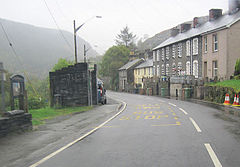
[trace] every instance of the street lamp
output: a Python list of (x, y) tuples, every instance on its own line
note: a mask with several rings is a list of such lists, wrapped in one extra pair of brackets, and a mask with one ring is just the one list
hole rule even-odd
[(102, 18), (102, 16), (94, 16), (90, 18), (85, 22), (76, 28), (75, 20), (73, 21), (74, 29), (74, 42), (75, 56), (75, 62), (77, 65), (77, 47), (76, 34), (79, 29), (86, 23), (94, 18)]
[(2, 101), (1, 105), (2, 109), (1, 107), (2, 112), (5, 112), (5, 97), (4, 86), (4, 82), (6, 79), (5, 75), (5, 71), (3, 67), (3, 63), (1, 61), (0, 64), (0, 71), (1, 79), (0, 77), (1, 83), (1, 87)]

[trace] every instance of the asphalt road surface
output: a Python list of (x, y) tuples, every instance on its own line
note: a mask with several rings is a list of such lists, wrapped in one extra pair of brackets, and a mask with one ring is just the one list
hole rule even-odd
[(127, 106), (123, 112), (93, 133), (89, 135), (85, 138), (67, 148), (60, 150), (53, 156), (48, 156), (37, 166), (42, 167), (215, 167), (239, 167), (240, 165), (240, 127), (239, 120), (225, 115), (216, 109), (188, 102), (149, 96), (144, 96), (124, 93), (108, 92), (108, 95), (116, 99), (126, 102)]

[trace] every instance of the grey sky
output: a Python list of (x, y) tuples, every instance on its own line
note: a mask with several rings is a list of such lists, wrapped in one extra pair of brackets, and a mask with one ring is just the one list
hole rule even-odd
[[(60, 28), (72, 32), (73, 30), (73, 20), (75, 20), (78, 26), (93, 16), (98, 15), (102, 16), (102, 19), (93, 19), (88, 22), (78, 31), (78, 35), (88, 41), (92, 46), (97, 45), (94, 49), (98, 51), (101, 54), (110, 47), (115, 44), (114, 40), (116, 36), (124, 26), (128, 25), (131, 31), (140, 38), (146, 34), (152, 36), (166, 29), (173, 27), (182, 22), (192, 20), (194, 17), (208, 15), (208, 10), (212, 8), (221, 8), (225, 13), (228, 8), (228, 0), (46, 0), (46, 1), (56, 20)], [(44, 3), (44, 0), (0, 0), (0, 18), (7, 19), (43, 27), (56, 28), (56, 27)]]

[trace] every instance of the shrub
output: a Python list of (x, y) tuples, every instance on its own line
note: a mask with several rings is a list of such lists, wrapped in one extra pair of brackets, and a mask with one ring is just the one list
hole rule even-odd
[(47, 101), (46, 103), (44, 99), (40, 99), (37, 97), (33, 95), (29, 95), (31, 96), (28, 96), (28, 108), (31, 109), (36, 109), (45, 108), (47, 105)]
[(234, 76), (240, 75), (240, 59), (237, 59), (235, 66)]

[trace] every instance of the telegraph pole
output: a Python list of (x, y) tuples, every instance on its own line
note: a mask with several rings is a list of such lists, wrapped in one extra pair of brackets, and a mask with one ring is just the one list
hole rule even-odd
[(74, 29), (74, 43), (75, 57), (75, 64), (77, 64), (77, 49), (76, 36), (76, 29), (75, 20), (73, 21)]

